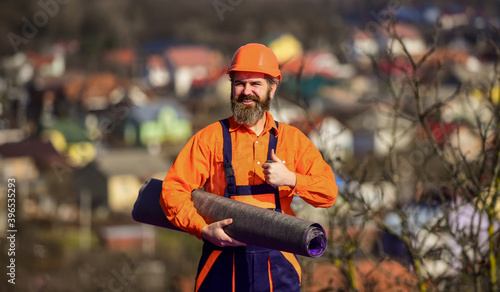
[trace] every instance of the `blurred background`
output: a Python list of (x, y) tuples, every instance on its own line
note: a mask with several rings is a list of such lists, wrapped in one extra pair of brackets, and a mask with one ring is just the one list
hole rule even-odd
[[(310, 137), (334, 170), (340, 192), (334, 207), (315, 210), (296, 197), (292, 205), (298, 216), (321, 223), (328, 231), (329, 245), (324, 255), (318, 259), (300, 258), (303, 268), (303, 291), (499, 291), (499, 125), (500, 84), (499, 79), (500, 7), (496, 1), (433, 1), (247, 0), (145, 1), (19, 0), (0, 2), (0, 172), (2, 177), (0, 203), (0, 261), (5, 268), (15, 258), (15, 285), (9, 283), (9, 267), (0, 274), (0, 291), (192, 291), (202, 242), (186, 234), (133, 222), (131, 211), (141, 185), (150, 177), (163, 179), (180, 149), (197, 130), (230, 115), (230, 85), (225, 71), (236, 49), (249, 42), (260, 42), (274, 49), (284, 75), (271, 111), (277, 120), (296, 126)], [(9, 253), (11, 229), (8, 214), (15, 213), (15, 255)], [(7, 197), (15, 187), (15, 211)]]

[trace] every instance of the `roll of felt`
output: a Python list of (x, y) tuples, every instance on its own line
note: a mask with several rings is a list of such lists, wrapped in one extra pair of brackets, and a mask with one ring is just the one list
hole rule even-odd
[(166, 217), (159, 203), (161, 197), (162, 187), (162, 181), (157, 179), (149, 178), (141, 188), (138, 193), (138, 198), (137, 198), (132, 211), (132, 216), (135, 221), (179, 231), (183, 231), (183, 230), (173, 225)]
[[(233, 218), (233, 223), (223, 228), (226, 233), (237, 240), (252, 245), (289, 252), (299, 255), (310, 257), (318, 257), (322, 255), (326, 247), (327, 240), (324, 229), (319, 224), (275, 211), (265, 209), (196, 189), (192, 194), (192, 200), (199, 214), (209, 223), (229, 218)], [(141, 189), (133, 211), (133, 217), (136, 221), (173, 229), (173, 225), (166, 218), (159, 204), (162, 182), (151, 178)]]

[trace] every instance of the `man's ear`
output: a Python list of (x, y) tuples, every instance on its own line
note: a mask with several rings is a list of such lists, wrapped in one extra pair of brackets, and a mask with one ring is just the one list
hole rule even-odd
[(271, 87), (270, 96), (271, 100), (273, 99), (277, 89), (277, 83), (272, 83)]

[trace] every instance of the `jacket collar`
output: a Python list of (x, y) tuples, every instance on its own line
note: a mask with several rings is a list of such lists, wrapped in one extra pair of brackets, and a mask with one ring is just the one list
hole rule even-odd
[[(275, 135), (277, 138), (278, 134), (278, 129), (276, 125), (275, 121), (269, 111), (266, 111), (266, 124), (265, 126), (262, 134), (263, 134), (268, 131), (272, 131)], [(242, 124), (240, 124), (235, 121), (233, 116), (232, 115), (229, 119), (229, 125), (230, 123), (229, 132), (237, 131), (236, 130), (240, 127), (247, 127), (246, 125)]]

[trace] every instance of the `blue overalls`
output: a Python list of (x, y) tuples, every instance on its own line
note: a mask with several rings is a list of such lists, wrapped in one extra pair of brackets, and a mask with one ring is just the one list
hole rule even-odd
[[(219, 247), (205, 240), (197, 274), (196, 292), (233, 292), (262, 292), (266, 291), (281, 292), (300, 292), (300, 278), (297, 271), (290, 262), (284, 256), (282, 252), (250, 245), (239, 247)], [(229, 120), (220, 120), (222, 126), (224, 143), (223, 148), (224, 167), (227, 183), (224, 196), (230, 198), (235, 196), (264, 194), (275, 193), (275, 199), (276, 211), (281, 212), (281, 207), (278, 187), (274, 187), (266, 183), (259, 185), (249, 185), (237, 186), (232, 165), (232, 144), (229, 129)], [(271, 132), (268, 150), (268, 160), (272, 160), (271, 155), (271, 149), (276, 150), (277, 142), (277, 137)]]

